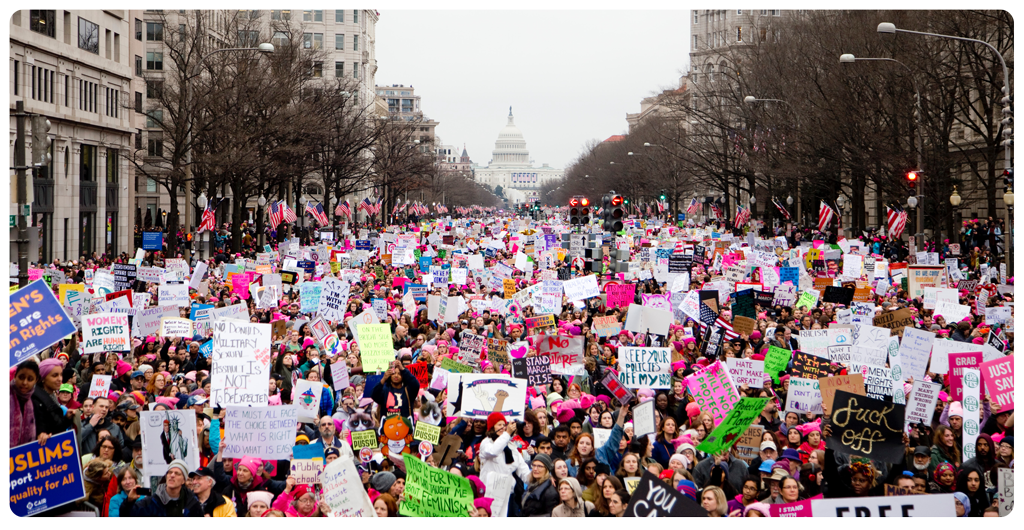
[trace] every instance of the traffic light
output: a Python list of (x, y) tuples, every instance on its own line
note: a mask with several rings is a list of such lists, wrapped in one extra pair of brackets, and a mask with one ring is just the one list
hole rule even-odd
[(50, 148), (50, 141), (47, 134), (51, 126), (50, 121), (44, 116), (32, 116), (32, 165), (37, 166), (49, 166), (51, 161)]
[(906, 179), (908, 186), (911, 191), (916, 191), (916, 185), (919, 179), (919, 175), (917, 171), (908, 171), (906, 175)]
[(663, 202), (666, 200), (666, 194), (665, 190), (661, 190), (661, 192), (659, 198), (660, 201)]
[(1012, 189), (1013, 187), (1013, 168), (1008, 169), (1004, 170), (1002, 175), (1004, 184), (1004, 193)]
[(623, 208), (624, 202), (623, 197), (613, 191), (603, 197), (604, 208), (602, 230), (609, 232), (620, 232), (623, 228), (623, 224), (622, 219), (626, 216)]
[(580, 199), (580, 224), (585, 225), (590, 224), (590, 203), (588, 198), (584, 197)]
[(572, 226), (579, 224), (580, 207), (579, 209), (580, 202), (577, 197), (572, 197), (569, 202), (569, 224)]

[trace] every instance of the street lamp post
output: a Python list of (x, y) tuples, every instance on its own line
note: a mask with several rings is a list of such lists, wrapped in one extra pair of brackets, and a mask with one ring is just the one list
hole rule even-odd
[[(208, 201), (204, 190), (198, 198), (197, 197), (196, 203), (199, 208), (205, 211)], [(200, 242), (198, 248), (202, 257), (202, 250), (203, 246)]]
[[(843, 196), (839, 195), (835, 201), (836, 205), (839, 210), (839, 226), (843, 225), (842, 224), (842, 219), (846, 202)], [(841, 234), (841, 236), (845, 237), (845, 233)]]
[(954, 220), (953, 239), (954, 243), (960, 243), (959, 238), (960, 225), (959, 214), (959, 207), (962, 201), (962, 198), (957, 189), (955, 184), (954, 189), (949, 199), (949, 201), (954, 210)]
[[(185, 98), (186, 106), (191, 99), (191, 80), (195, 77), (199, 75), (199, 70), (207, 58), (217, 53), (233, 51), (257, 51), (265, 54), (275, 52), (274, 44), (268, 43), (262, 43), (254, 48), (227, 48), (214, 50), (200, 58), (185, 80), (186, 100)], [(192, 135), (190, 126), (186, 137), (186, 141), (188, 148), (186, 159), (186, 186), (185, 209), (186, 229), (191, 232), (192, 217), (191, 213), (192, 191)], [(185, 258), (188, 263), (190, 260), (189, 250), (186, 247), (186, 253)], [(201, 208), (206, 207), (203, 204)]]
[[(1004, 170), (1012, 168), (1012, 156), (1011, 152), (1012, 140), (1012, 112), (1010, 105), (1008, 68), (1002, 54), (990, 43), (981, 40), (958, 36), (916, 31), (897, 28), (894, 23), (882, 22), (877, 25), (877, 32), (881, 34), (889, 34), (902, 33), (955, 40), (980, 44), (989, 48), (1000, 61), (1003, 72), (1003, 82), (1001, 103), (1003, 117), (1001, 121), (1003, 126)], [(1012, 274), (1012, 246), (1007, 239), (1006, 246), (1006, 258), (1008, 271)], [(1004, 202), (1007, 206), (1008, 218), (1007, 227), (1008, 232), (1012, 219), (1010, 212), (1013, 200), (1012, 190), (1006, 192), (1011, 196), (1007, 204), (1004, 193)]]
[(916, 211), (918, 231), (916, 234), (918, 247), (924, 247), (923, 221), (923, 207), (924, 195), (923, 184), (925, 172), (923, 165), (923, 138), (921, 121), (922, 117), (920, 91), (912, 70), (903, 62), (890, 58), (863, 58), (857, 57), (852, 54), (841, 54), (839, 63), (850, 64), (860, 61), (875, 61), (896, 63), (903, 67), (909, 74), (916, 96), (914, 113), (916, 125), (916, 133), (915, 138), (917, 170), (919, 176), (917, 186), (917, 196), (922, 203), (922, 207)]
[[(917, 209), (919, 202), (918, 198), (915, 196), (910, 196), (907, 200), (908, 207), (912, 209)], [(921, 220), (920, 211), (917, 211), (918, 215), (916, 217), (916, 223), (920, 224)], [(915, 227), (917, 233), (922, 233), (923, 229), (919, 226)], [(917, 251), (923, 251), (923, 246), (915, 249)]]

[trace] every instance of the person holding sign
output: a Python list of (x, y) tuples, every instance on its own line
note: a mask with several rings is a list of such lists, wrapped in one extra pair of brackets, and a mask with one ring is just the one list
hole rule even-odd
[(510, 439), (517, 433), (517, 422), (508, 422), (502, 413), (495, 411), (490, 414), (487, 419), (487, 430), (484, 438), (480, 444), (480, 479), (489, 484), (493, 479), (490, 474), (510, 475), (516, 473), (524, 482), (529, 479), (531, 470), (518, 450), (509, 446)]
[(399, 361), (393, 360), (385, 373), (380, 384), (374, 388), (371, 397), (378, 405), (382, 417), (386, 415), (395, 414), (408, 418), (412, 416), (412, 408), (415, 404), (414, 399), (418, 396), (420, 385), (415, 375)]

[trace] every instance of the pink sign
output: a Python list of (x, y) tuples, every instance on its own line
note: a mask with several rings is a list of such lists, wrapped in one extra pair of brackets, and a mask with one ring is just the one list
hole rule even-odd
[(1014, 402), (1013, 355), (983, 363), (979, 366), (983, 382), (991, 403), (998, 404), (1000, 412), (1013, 410)]
[(242, 299), (245, 300), (249, 298), (249, 291), (250, 277), (248, 273), (239, 273), (232, 276), (232, 291)]
[(965, 368), (975, 368), (982, 363), (982, 358), (983, 354), (980, 352), (958, 353), (949, 355), (949, 370), (950, 390), (954, 401), (962, 401), (963, 395), (963, 372)]
[(726, 368), (721, 361), (717, 361), (704, 369), (686, 378), (687, 387), (702, 412), (708, 412), (712, 415), (715, 425), (719, 424), (728, 414), (739, 400), (739, 396), (731, 382)]
[(631, 283), (623, 285), (612, 284), (606, 285), (607, 303), (607, 308), (627, 307), (635, 300), (635, 284)]
[(44, 270), (37, 268), (29, 268), (28, 271), (28, 280), (31, 282), (42, 278)]
[(786, 504), (773, 504), (769, 505), (769, 512), (772, 517), (812, 517), (811, 502), (814, 499), (823, 498), (822, 494), (808, 499)]

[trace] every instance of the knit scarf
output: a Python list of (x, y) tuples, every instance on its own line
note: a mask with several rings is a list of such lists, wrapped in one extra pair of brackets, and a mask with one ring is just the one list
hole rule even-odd
[(18, 392), (15, 383), (12, 381), (10, 385), (10, 446), (13, 447), (31, 442), (36, 439), (36, 423), (34, 415), (34, 407), (31, 401), (32, 391), (24, 395)]

